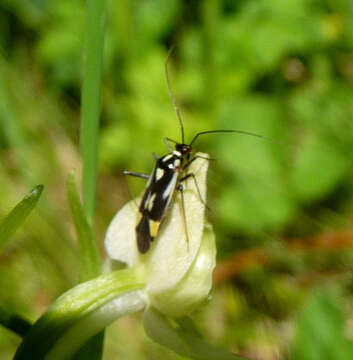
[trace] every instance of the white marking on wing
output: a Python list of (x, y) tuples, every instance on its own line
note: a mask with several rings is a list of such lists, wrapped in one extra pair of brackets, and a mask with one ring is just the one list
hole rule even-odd
[(156, 196), (156, 193), (153, 193), (148, 200), (148, 204), (147, 206), (149, 211), (153, 211), (152, 210)]
[(172, 178), (169, 183), (162, 196), (163, 199), (165, 199), (169, 196), (171, 196), (175, 188), (178, 175), (177, 171), (176, 173), (174, 173)]
[(157, 168), (156, 171), (156, 181), (160, 180), (163, 176), (164, 174), (164, 170), (160, 168)]
[(173, 154), (169, 154), (165, 156), (164, 157), (162, 160), (164, 162), (166, 162), (173, 157)]

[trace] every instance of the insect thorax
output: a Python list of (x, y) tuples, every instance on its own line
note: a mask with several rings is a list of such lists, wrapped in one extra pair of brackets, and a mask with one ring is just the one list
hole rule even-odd
[(181, 153), (176, 150), (172, 152), (163, 156), (158, 160), (156, 168), (163, 169), (161, 170), (168, 171), (178, 171), (183, 161), (183, 157)]

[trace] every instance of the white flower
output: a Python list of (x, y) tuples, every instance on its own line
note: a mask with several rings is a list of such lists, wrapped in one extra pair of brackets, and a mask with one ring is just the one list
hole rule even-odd
[(183, 190), (186, 225), (184, 221), (180, 191), (176, 192), (174, 201), (150, 250), (145, 255), (141, 255), (137, 250), (135, 230), (137, 219), (139, 198), (129, 202), (116, 214), (107, 231), (105, 245), (108, 255), (112, 259), (126, 263), (130, 267), (142, 266), (145, 270), (146, 282), (145, 290), (149, 298), (150, 304), (166, 314), (173, 316), (180, 316), (190, 312), (202, 301), (207, 297), (212, 285), (212, 272), (215, 265), (216, 250), (215, 245), (215, 238), (210, 225), (205, 223), (206, 179), (208, 164), (208, 154), (197, 153), (196, 158), (187, 169), (188, 173), (194, 173), (196, 178), (198, 190), (193, 177), (189, 177), (183, 184)]

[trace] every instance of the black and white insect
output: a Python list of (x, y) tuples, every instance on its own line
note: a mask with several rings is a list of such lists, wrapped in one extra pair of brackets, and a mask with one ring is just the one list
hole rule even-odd
[[(207, 134), (222, 133), (236, 133), (249, 135), (257, 137), (264, 138), (264, 136), (241, 130), (210, 130), (197, 133), (193, 138), (189, 144), (185, 143), (183, 122), (170, 85), (167, 64), (170, 52), (165, 64), (165, 75), (170, 96), (180, 125), (181, 133), (181, 143), (166, 137), (164, 140), (169, 152), (161, 157), (156, 156), (156, 162), (151, 175), (142, 174), (131, 171), (124, 171), (123, 174), (139, 177), (148, 180), (143, 196), (138, 208), (138, 218), (136, 228), (136, 236), (138, 249), (140, 253), (145, 254), (149, 249), (151, 244), (158, 234), (162, 222), (168, 213), (168, 210), (176, 190), (180, 190), (181, 194), (182, 209), (184, 210), (183, 189), (182, 183), (187, 179), (192, 177), (198, 190), (195, 174), (187, 172), (188, 167), (198, 156), (191, 156), (193, 145), (199, 136)], [(183, 212), (186, 235), (188, 240), (187, 228), (187, 224), (185, 216), (185, 212)], [(170, 146), (170, 142), (175, 144), (174, 149)], [(203, 199), (200, 196), (200, 201), (204, 203)]]

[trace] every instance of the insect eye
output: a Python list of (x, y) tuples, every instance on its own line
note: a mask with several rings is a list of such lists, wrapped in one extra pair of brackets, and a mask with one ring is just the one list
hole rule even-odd
[(191, 151), (191, 147), (189, 145), (183, 144), (177, 144), (176, 146), (176, 150), (177, 150), (183, 154), (184, 155), (190, 152)]

